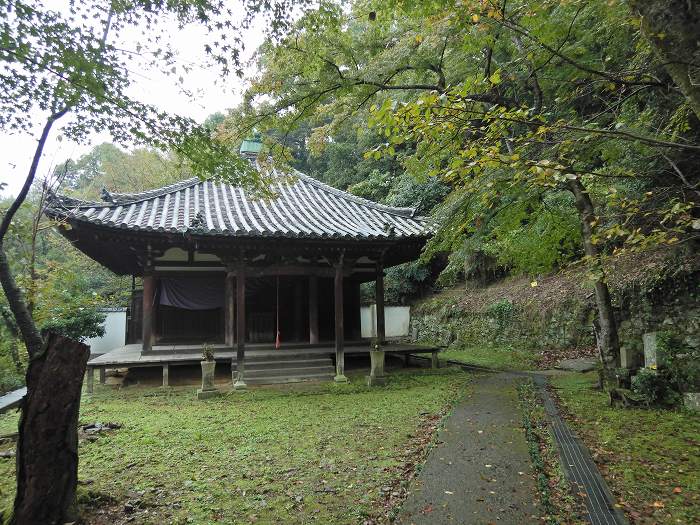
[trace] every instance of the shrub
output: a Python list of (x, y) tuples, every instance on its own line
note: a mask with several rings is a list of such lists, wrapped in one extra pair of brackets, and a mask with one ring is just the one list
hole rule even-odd
[(642, 369), (632, 380), (632, 390), (646, 405), (657, 404), (676, 405), (681, 401), (683, 392), (691, 392), (700, 391), (700, 351), (691, 348), (675, 335), (669, 332), (660, 332), (657, 336), (658, 345), (657, 349), (661, 364), (658, 370)]
[(5, 340), (0, 347), (0, 395), (1, 395), (7, 392), (24, 386), (24, 376), (18, 370), (7, 350), (7, 345)]
[(499, 330), (503, 330), (512, 319), (515, 309), (513, 303), (506, 299), (501, 299), (488, 307), (487, 314), (497, 321)]
[(634, 376), (631, 381), (632, 390), (637, 398), (648, 406), (659, 402), (663, 397), (664, 383), (659, 373), (655, 370), (644, 368), (639, 371), (639, 373)]

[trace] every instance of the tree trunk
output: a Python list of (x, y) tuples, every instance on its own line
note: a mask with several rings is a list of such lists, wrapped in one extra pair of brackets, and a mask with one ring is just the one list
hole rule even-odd
[(640, 17), (642, 30), (663, 62), (665, 68), (675, 83), (687, 99), (696, 116), (700, 119), (700, 37), (700, 3), (695, 0), (630, 0), (630, 5), (634, 14)]
[(620, 361), (620, 354), (618, 334), (610, 293), (601, 264), (599, 250), (593, 242), (593, 223), (595, 219), (594, 206), (586, 189), (579, 179), (569, 181), (568, 185), (575, 198), (575, 204), (578, 211), (585, 253), (592, 261), (595, 266), (594, 270), (596, 274), (594, 285), (600, 331), (598, 335), (598, 343), (601, 353), (602, 365), (607, 369), (619, 367)]
[(28, 393), (24, 401), (19, 427), (19, 440), (17, 444), (17, 489), (13, 515), (10, 521), (11, 525), (52, 525), (74, 520), (75, 516), (70, 516), (75, 501), (78, 467), (78, 444), (77, 427), (82, 384), (89, 355), (89, 347), (77, 341), (50, 333), (39, 355), (33, 357), (29, 364), (26, 377)]

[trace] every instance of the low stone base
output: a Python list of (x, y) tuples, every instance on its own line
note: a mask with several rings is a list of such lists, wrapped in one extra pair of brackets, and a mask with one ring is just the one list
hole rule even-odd
[(383, 386), (387, 384), (387, 381), (385, 376), (373, 376), (369, 375), (371, 376), (366, 376), (367, 384), (367, 386)]
[(348, 383), (348, 380), (346, 376), (344, 375), (337, 375), (334, 377), (334, 381), (337, 383)]
[(247, 389), (247, 384), (243, 381), (238, 380), (234, 382), (233, 387), (234, 390), (243, 390)]
[(206, 390), (198, 389), (197, 392), (197, 399), (202, 400), (211, 398), (216, 397), (220, 395), (220, 393), (217, 389), (211, 390)]

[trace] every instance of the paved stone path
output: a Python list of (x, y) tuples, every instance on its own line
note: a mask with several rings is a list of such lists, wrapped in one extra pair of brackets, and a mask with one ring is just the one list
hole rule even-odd
[(399, 515), (398, 523), (404, 525), (475, 524), (515, 524), (522, 525), (539, 523), (536, 503), (536, 487), (525, 437), (521, 427), (521, 417), (517, 397), (517, 384), (523, 377), (507, 373), (475, 375), (472, 394), (457, 405), (439, 435), (437, 446), (432, 449), (423, 468), (410, 488), (410, 493)]

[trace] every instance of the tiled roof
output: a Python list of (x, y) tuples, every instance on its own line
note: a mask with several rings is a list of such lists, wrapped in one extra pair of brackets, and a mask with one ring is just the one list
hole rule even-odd
[(296, 171), (292, 177), (276, 177), (271, 188), (277, 196), (267, 200), (252, 198), (240, 188), (226, 183), (193, 178), (159, 189), (133, 194), (122, 194), (103, 192), (104, 203), (86, 202), (63, 196), (53, 196), (46, 214), (54, 217), (131, 231), (188, 232), (199, 235), (257, 237), (364, 239), (380, 239), (425, 238), (429, 233), (429, 226), (425, 218), (415, 216), (413, 209), (384, 206), (333, 188)]

